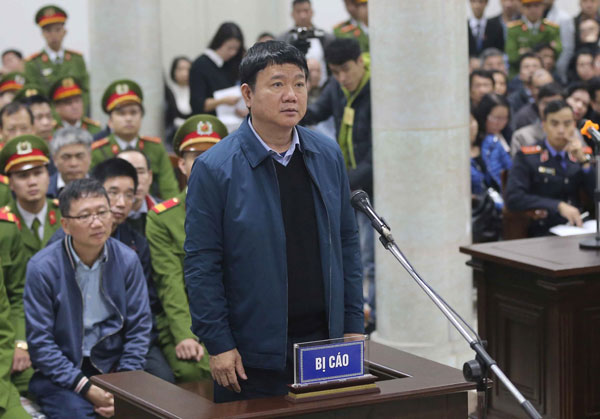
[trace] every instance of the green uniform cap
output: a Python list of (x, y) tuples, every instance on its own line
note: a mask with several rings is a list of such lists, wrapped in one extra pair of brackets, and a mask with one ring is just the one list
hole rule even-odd
[(176, 154), (180, 156), (183, 151), (205, 151), (222, 139), (228, 135), (228, 131), (225, 125), (215, 116), (206, 114), (199, 114), (188, 118), (175, 134), (173, 141), (173, 147)]
[(108, 86), (103, 95), (101, 104), (103, 109), (106, 113), (109, 113), (117, 107), (127, 103), (136, 103), (143, 107), (143, 93), (141, 87), (136, 82), (126, 79), (115, 81)]
[(67, 18), (67, 13), (61, 8), (57, 6), (53, 5), (47, 5), (38, 10), (35, 16), (35, 23), (42, 27), (42, 28), (48, 25), (56, 23), (64, 23)]
[(6, 143), (0, 152), (0, 171), (5, 174), (28, 170), (38, 166), (48, 165), (50, 158), (49, 150), (46, 141), (39, 137), (34, 135), (22, 135), (12, 139)]
[(14, 101), (22, 102), (26, 102), (30, 98), (36, 96), (40, 96), (46, 99), (46, 95), (43, 89), (39, 85), (32, 83), (25, 83), (21, 89), (17, 92), (15, 96)]
[(7, 92), (14, 92), (18, 91), (22, 88), (26, 81), (25, 75), (20, 72), (12, 72), (3, 76), (0, 80), (0, 94)]
[(64, 76), (55, 81), (51, 87), (49, 92), (49, 96), (52, 101), (55, 102), (75, 96), (81, 96), (82, 92), (81, 83), (75, 77), (71, 76)]

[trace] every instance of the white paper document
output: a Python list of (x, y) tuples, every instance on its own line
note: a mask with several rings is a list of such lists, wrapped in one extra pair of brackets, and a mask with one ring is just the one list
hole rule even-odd
[(582, 227), (580, 227), (569, 225), (558, 225), (550, 228), (549, 232), (558, 236), (566, 236), (596, 233), (596, 220), (588, 220), (584, 222)]
[(235, 105), (227, 105), (225, 104), (216, 106), (216, 115), (225, 125), (230, 133), (237, 129), (244, 120), (236, 114), (236, 108), (240, 107), (244, 110), (245, 105), (242, 98), (240, 87), (236, 85), (229, 88), (218, 90), (213, 93), (214, 99), (219, 99), (230, 96), (239, 97), (239, 102)]

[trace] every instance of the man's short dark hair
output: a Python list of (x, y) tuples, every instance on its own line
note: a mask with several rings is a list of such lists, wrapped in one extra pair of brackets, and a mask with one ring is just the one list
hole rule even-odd
[(599, 90), (600, 92), (600, 76), (596, 76), (588, 80), (588, 87), (592, 101), (596, 101), (596, 95)]
[(29, 107), (33, 105), (41, 104), (45, 103), (52, 107), (52, 105), (48, 98), (42, 94), (36, 94), (31, 96), (22, 98), (18, 101)]
[(98, 164), (92, 171), (91, 176), (102, 184), (103, 184), (109, 179), (122, 176), (132, 178), (134, 185), (134, 191), (137, 190), (138, 182), (137, 172), (133, 165), (132, 165), (126, 160), (115, 157), (104, 161)]
[(1, 56), (2, 58), (3, 59), (6, 55), (11, 54), (11, 53), (15, 55), (20, 59), (24, 58), (23, 57), (21, 52), (15, 49), (8, 49), (4, 51), (3, 51)]
[(105, 197), (108, 203), (110, 203), (108, 195), (102, 184), (97, 180), (93, 178), (81, 178), (73, 181), (66, 185), (59, 195), (59, 206), (62, 216), (69, 216), (71, 202), (79, 199), (91, 197)]
[(362, 54), (358, 41), (352, 38), (337, 38), (330, 43), (325, 49), (325, 59), (328, 64), (341, 65), (348, 61), (356, 61)]
[(551, 82), (540, 87), (538, 93), (537, 98), (537, 102), (547, 97), (557, 96), (558, 95), (564, 97), (564, 89), (559, 83), (555, 82)]
[(589, 87), (587, 83), (583, 81), (576, 81), (569, 84), (566, 89), (565, 97), (570, 97), (575, 91), (580, 90), (584, 90), (588, 92), (589, 92)]
[(297, 4), (308, 3), (310, 4), (312, 2), (309, 0), (293, 0), (292, 4), (292, 8), (296, 6)]
[(543, 64), (542, 60), (539, 56), (532, 52), (528, 52), (526, 53), (525, 53), (519, 57), (519, 69), (520, 69), (522, 64), (525, 59), (532, 58), (538, 60), (541, 66), (543, 66)]
[(151, 162), (147, 154), (142, 151), (137, 149), (133, 149), (129, 150), (125, 149), (118, 153), (117, 157), (120, 155), (127, 153), (137, 153), (143, 156), (146, 162), (147, 168), (147, 170), (151, 171), (152, 170), (151, 166)]
[(556, 50), (547, 42), (543, 42), (545, 43), (540, 43), (534, 46), (533, 48), (533, 52), (537, 54), (541, 52), (542, 50), (546, 49), (550, 49), (554, 53), (555, 59), (556, 57)]
[(268, 66), (273, 65), (293, 64), (300, 68), (305, 74), (305, 79), (307, 79), (309, 73), (305, 57), (297, 48), (287, 42), (279, 41), (268, 41), (255, 44), (248, 50), (239, 67), (240, 77), (241, 84), (247, 83), (253, 91), (255, 87), (257, 74)]
[(33, 126), (34, 120), (33, 114), (30, 109), (25, 104), (18, 102), (11, 102), (0, 109), (0, 130), (3, 126), (3, 117), (12, 115), (19, 112), (24, 109), (28, 114), (30, 118), (30, 122)]
[(471, 90), (473, 80), (475, 76), (476, 76), (489, 79), (492, 83), (493, 87), (495, 85), (495, 81), (494, 80), (492, 71), (480, 69), (474, 69), (469, 76), (469, 87)]
[(555, 113), (565, 108), (571, 109), (571, 108), (567, 103), (566, 101), (562, 100), (555, 100), (550, 102), (546, 105), (546, 106), (543, 113), (543, 120), (545, 121), (547, 118), (549, 114)]

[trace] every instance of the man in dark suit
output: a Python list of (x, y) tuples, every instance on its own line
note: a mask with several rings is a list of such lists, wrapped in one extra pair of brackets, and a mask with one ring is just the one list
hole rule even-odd
[(492, 47), (504, 51), (504, 32), (500, 20), (489, 20), (483, 16), (485, 8), (487, 5), (487, 0), (470, 0), (470, 3), (473, 15), (468, 21), (469, 56), (479, 56), (484, 49)]

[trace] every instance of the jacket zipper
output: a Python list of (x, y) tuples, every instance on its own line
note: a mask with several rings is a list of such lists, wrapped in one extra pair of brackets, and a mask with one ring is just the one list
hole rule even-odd
[(103, 265), (100, 280), (100, 288), (102, 293), (106, 299), (108, 301), (119, 316), (121, 320), (121, 324), (118, 329), (111, 333), (100, 338), (90, 349), (90, 361), (93, 366), (99, 371), (104, 372), (99, 368), (94, 363), (92, 359), (92, 353), (93, 349), (105, 339), (116, 334), (116, 333), (120, 332), (123, 327), (124, 323), (124, 319), (122, 315), (112, 301), (106, 294), (104, 290), (103, 283), (104, 271), (105, 269)]

